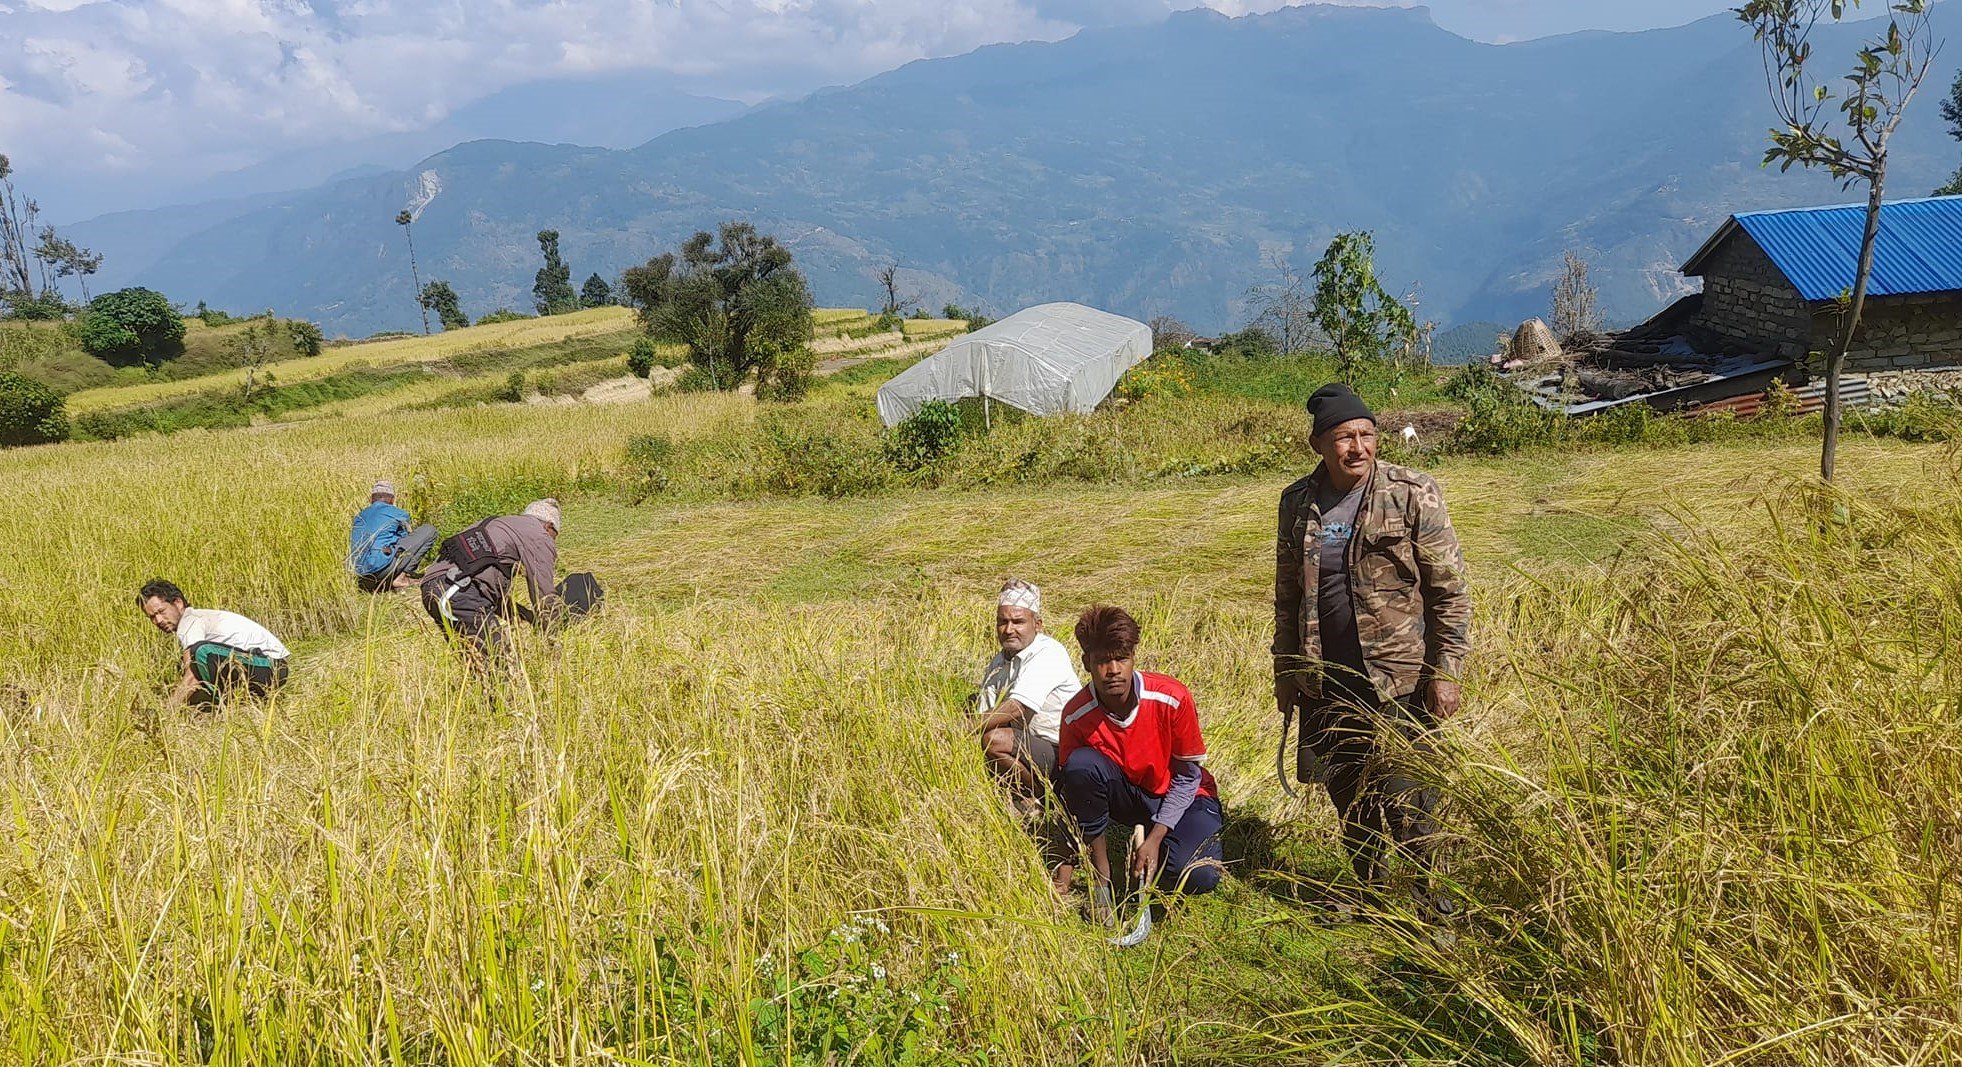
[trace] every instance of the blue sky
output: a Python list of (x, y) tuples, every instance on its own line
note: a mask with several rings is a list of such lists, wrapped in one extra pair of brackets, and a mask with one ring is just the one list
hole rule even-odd
[[(992, 42), (1061, 38), (1081, 28), (1153, 20), (1193, 0), (746, 0), (140, 0), (0, 0), (0, 55), (0, 152), (11, 156), (23, 186), (33, 191), (37, 174), (52, 217), (104, 209), (146, 182), (177, 184), (253, 165), (282, 152), (429, 127), (455, 109), (504, 87), (535, 80), (646, 71), (692, 92), (752, 102), (857, 80), (917, 58), (958, 54)], [(1692, 0), (1438, 0), (1430, 6), (1439, 25), (1473, 38), (1502, 41), (1591, 28), (1633, 30), (1676, 24), (1724, 10), (1727, 4)], [(1273, 9), (1276, 0), (1211, 0), (1228, 15)], [(79, 189), (121, 189), (83, 198)]]

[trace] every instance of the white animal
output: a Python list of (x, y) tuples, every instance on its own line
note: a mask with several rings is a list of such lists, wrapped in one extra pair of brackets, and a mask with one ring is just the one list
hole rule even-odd
[(1407, 424), (1401, 431), (1401, 437), (1406, 444), (1413, 445), (1417, 443), (1419, 434), (1414, 426)]

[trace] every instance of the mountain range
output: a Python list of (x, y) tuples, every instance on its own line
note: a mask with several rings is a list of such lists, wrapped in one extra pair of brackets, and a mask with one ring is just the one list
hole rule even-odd
[[(1309, 270), (1333, 234), (1373, 230), (1385, 284), (1414, 294), (1420, 316), (1447, 324), (1544, 314), (1552, 281), (1569, 249), (1589, 261), (1609, 321), (1638, 320), (1693, 287), (1675, 269), (1730, 212), (1851, 199), (1824, 175), (1759, 167), (1771, 116), (1756, 44), (1730, 16), (1644, 33), (1585, 33), (1505, 45), (1480, 44), (1437, 28), (1425, 10), (1306, 6), (1235, 18), (1197, 9), (1148, 25), (1085, 31), (1060, 42), (989, 46), (959, 57), (916, 62), (860, 83), (667, 133), (630, 149), (494, 140), (466, 141), (398, 172), (358, 173), (303, 192), (104, 217), (71, 227), (71, 235), (109, 256), (104, 282), (146, 284), (182, 301), (313, 317), (331, 333), (360, 334), (419, 323), (399, 210), (410, 206), (421, 278), (449, 280), (471, 313), (529, 306), (538, 229), (557, 229), (576, 282), (593, 271), (608, 277), (726, 219), (747, 218), (787, 241), (821, 304), (873, 306), (881, 298), (876, 271), (897, 263), (902, 289), (932, 309), (952, 300), (999, 315), (1044, 300), (1073, 299), (1142, 318), (1171, 313), (1208, 332), (1244, 322), (1248, 287)], [(1894, 196), (1923, 195), (1954, 170), (1962, 149), (1945, 136), (1935, 101), (1955, 74), (1946, 53), (1897, 139), (1889, 178)], [(1816, 50), (1833, 71), (1850, 64), (1864, 25), (1822, 28)], [(592, 136), (567, 104), (566, 135)]]

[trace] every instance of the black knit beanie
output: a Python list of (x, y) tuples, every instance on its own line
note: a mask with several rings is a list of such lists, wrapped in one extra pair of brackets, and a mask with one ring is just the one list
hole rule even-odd
[(1312, 418), (1311, 434), (1317, 437), (1343, 423), (1360, 418), (1376, 421), (1374, 414), (1363, 401), (1348, 385), (1337, 382), (1320, 387), (1307, 401), (1306, 408)]

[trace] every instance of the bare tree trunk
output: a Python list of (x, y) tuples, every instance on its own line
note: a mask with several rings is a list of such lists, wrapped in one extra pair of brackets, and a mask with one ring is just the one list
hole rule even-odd
[(1880, 220), (1886, 164), (1885, 155), (1880, 153), (1869, 184), (1869, 198), (1861, 247), (1851, 301), (1846, 320), (1828, 359), (1824, 441), (1821, 460), (1822, 480), (1830, 482), (1834, 479), (1841, 414), (1840, 380), (1848, 353), (1859, 324), (1869, 283)]
[(412, 283), (415, 287), (415, 295), (421, 313), (422, 329), (425, 336), (430, 335), (430, 328), (427, 305), (422, 301), (422, 293), (413, 242), (412, 225), (404, 224), (404, 230), (407, 237), (412, 271)]

